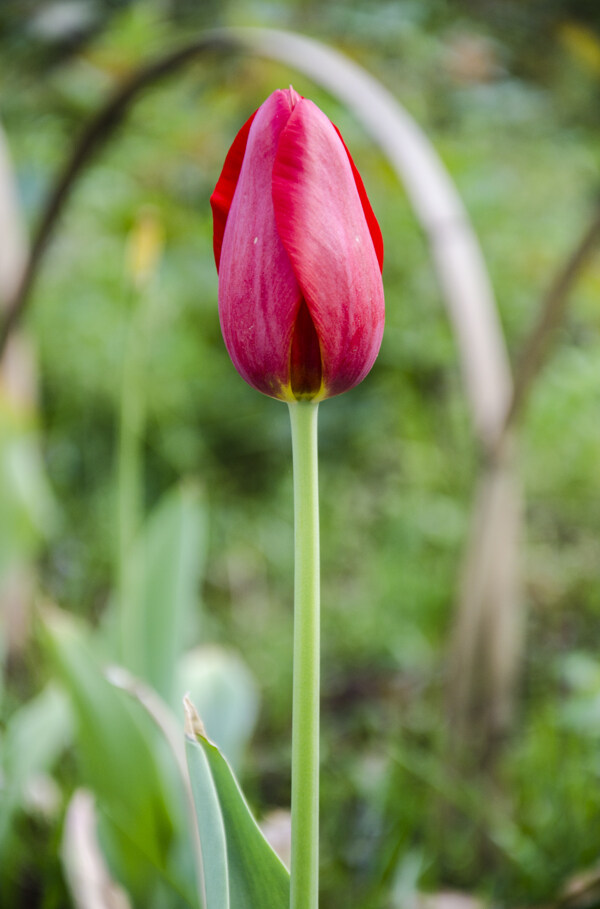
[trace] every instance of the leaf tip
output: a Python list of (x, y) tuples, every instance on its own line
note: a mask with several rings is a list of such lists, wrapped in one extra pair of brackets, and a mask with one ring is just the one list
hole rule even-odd
[(183, 699), (185, 715), (185, 734), (189, 737), (193, 739), (200, 737), (207, 739), (205, 727), (195, 707), (188, 694), (186, 694)]

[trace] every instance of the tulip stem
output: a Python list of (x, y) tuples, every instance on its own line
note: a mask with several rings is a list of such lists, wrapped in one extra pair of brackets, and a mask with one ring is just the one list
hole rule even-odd
[(295, 537), (294, 645), (293, 682), (292, 761), (291, 822), (292, 826), (290, 904), (291, 909), (318, 909), (319, 823), (319, 697), (320, 675), (320, 602), (317, 425), (318, 405), (309, 401), (298, 401), (289, 404), (292, 434), (294, 488)]

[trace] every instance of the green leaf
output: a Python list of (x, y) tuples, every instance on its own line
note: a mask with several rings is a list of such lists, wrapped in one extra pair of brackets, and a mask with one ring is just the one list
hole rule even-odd
[(0, 788), (0, 851), (2, 853), (5, 839), (10, 831), (13, 814), (18, 809), (29, 781), (38, 774), (48, 772), (56, 762), (60, 754), (70, 742), (72, 737), (72, 721), (71, 706), (64, 692), (51, 683), (35, 697), (20, 707), (10, 718), (0, 745), (0, 765), (3, 784)]
[(132, 568), (135, 587), (130, 601), (120, 604), (119, 608), (129, 613), (122, 618), (135, 645), (130, 648), (130, 670), (138, 677), (145, 680), (169, 703), (180, 702), (181, 694), (174, 690), (176, 679), (176, 664), (190, 637), (190, 630), (197, 607), (198, 593), (203, 567), (206, 533), (205, 512), (198, 488), (190, 484), (169, 491), (154, 510), (145, 525), (134, 551)]
[(28, 559), (36, 553), (43, 538), (50, 536), (58, 524), (59, 511), (48, 484), (40, 451), (39, 442), (28, 412), (19, 410), (8, 398), (0, 395), (0, 575), (16, 564)]
[(176, 766), (169, 758), (166, 746), (154, 724), (140, 705), (108, 682), (90, 644), (91, 636), (83, 625), (56, 609), (46, 609), (43, 618), (44, 641), (55, 663), (57, 671), (71, 698), (78, 727), (77, 755), (85, 784), (94, 790), (111, 836), (112, 842), (106, 844), (113, 860), (120, 863), (126, 885), (138, 898), (140, 905), (153, 906), (152, 896), (157, 886), (156, 872), (180, 898), (180, 904), (197, 905), (195, 879), (192, 873), (185, 880), (173, 863), (174, 850), (180, 838), (187, 838), (188, 832), (184, 817), (184, 792)]
[(189, 728), (186, 737), (186, 752), (196, 811), (205, 878), (204, 893), (205, 909), (289, 909), (289, 873), (261, 832), (247, 804), (230, 766), (217, 747), (208, 739), (191, 703), (186, 700)]

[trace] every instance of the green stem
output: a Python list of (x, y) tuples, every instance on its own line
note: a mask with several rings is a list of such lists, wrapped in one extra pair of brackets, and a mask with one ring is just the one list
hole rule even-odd
[(290, 909), (318, 909), (319, 820), (319, 696), (320, 674), (320, 617), (317, 427), (318, 404), (301, 401), (289, 404), (292, 433), (295, 521), (295, 561), (292, 774), (291, 816), (292, 830)]
[(149, 303), (141, 294), (135, 295), (125, 341), (120, 405), (120, 416), (117, 473), (117, 509), (118, 523), (117, 546), (117, 573), (119, 600), (120, 638), (120, 658), (124, 666), (133, 672), (144, 673), (140, 661), (140, 606), (137, 601), (139, 588), (134, 548), (142, 524), (143, 512), (143, 464), (141, 444), (146, 418), (145, 374), (146, 352), (146, 309)]

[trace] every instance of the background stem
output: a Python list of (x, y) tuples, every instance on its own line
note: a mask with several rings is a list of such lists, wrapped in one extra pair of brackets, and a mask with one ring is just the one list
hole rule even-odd
[(292, 834), (290, 909), (318, 909), (319, 815), (319, 761), (320, 609), (317, 428), (318, 405), (311, 402), (294, 402), (289, 405), (292, 432), (295, 520), (295, 567), (292, 768), (292, 796), (291, 800)]
[(142, 650), (139, 639), (140, 621), (140, 587), (138, 575), (140, 567), (135, 551), (136, 544), (143, 521), (143, 460), (141, 447), (146, 415), (144, 374), (145, 360), (145, 334), (142, 320), (144, 300), (139, 296), (134, 302), (125, 342), (120, 404), (120, 417), (116, 488), (118, 525), (117, 544), (117, 568), (120, 630), (119, 651), (121, 664), (132, 672), (143, 675), (143, 668), (138, 664)]

